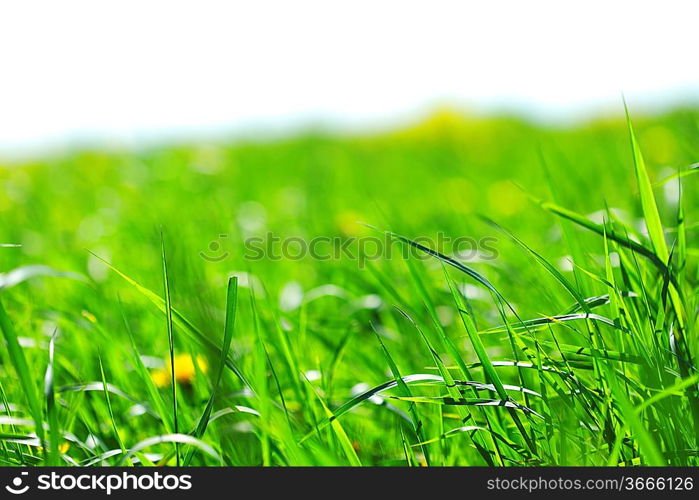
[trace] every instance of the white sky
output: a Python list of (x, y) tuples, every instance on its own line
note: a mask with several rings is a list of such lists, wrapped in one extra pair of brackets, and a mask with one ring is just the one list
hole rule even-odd
[(134, 140), (220, 131), (292, 127), (320, 120), (339, 126), (369, 126), (394, 120), (444, 102), (478, 110), (514, 109), (547, 118), (562, 119), (602, 109), (620, 109), (622, 90), (633, 108), (660, 107), (699, 96), (699, 1), (485, 1), (304, 1), (141, 1), (0, 0), (0, 150), (42, 147), (78, 140)]

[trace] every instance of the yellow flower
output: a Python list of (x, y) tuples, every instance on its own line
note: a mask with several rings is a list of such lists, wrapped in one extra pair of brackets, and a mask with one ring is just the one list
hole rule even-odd
[[(58, 449), (59, 453), (64, 454), (68, 451), (70, 447), (70, 443), (68, 442), (64, 442), (60, 444), (59, 443)], [(45, 447), (39, 446), (38, 445), (37, 450), (41, 452), (45, 451)]]
[[(176, 381), (181, 384), (190, 384), (198, 369), (205, 374), (207, 370), (207, 365), (205, 359), (201, 356), (196, 356), (196, 368), (195, 361), (189, 354), (181, 354), (174, 357), (174, 376)], [(170, 384), (171, 374), (171, 365), (169, 359), (165, 368), (154, 371), (151, 375), (151, 378), (158, 387), (165, 387)]]
[(93, 314), (88, 311), (84, 310), (82, 310), (81, 313), (82, 316), (92, 323), (96, 324), (97, 323), (97, 319)]

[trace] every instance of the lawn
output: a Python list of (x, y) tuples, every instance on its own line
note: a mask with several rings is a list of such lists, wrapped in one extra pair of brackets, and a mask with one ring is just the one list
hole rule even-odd
[(618, 114), (571, 126), (540, 125), (509, 116), (470, 117), (446, 110), (399, 129), (364, 135), (309, 131), (288, 138), (199, 142), (131, 150), (86, 148), (29, 161), (0, 163), (0, 330), (0, 465), (369, 465), (392, 466), (457, 465), (699, 465), (698, 277), (698, 200), (699, 110), (683, 109), (661, 115), (631, 115), (632, 129), (621, 109)]

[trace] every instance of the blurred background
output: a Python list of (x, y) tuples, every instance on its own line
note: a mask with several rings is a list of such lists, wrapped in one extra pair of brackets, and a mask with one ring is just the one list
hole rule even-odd
[[(654, 182), (697, 163), (699, 65), (695, 64), (695, 9), (690, 2), (667, 2), (662, 11), (636, 2), (432, 2), (428, 5), (416, 2), (153, 2), (120, 1), (14, 2), (2, 6), (0, 37), (3, 76), (0, 80), (0, 242), (23, 245), (2, 253), (5, 269), (36, 263), (82, 272), (101, 282), (110, 274), (86, 248), (128, 269), (151, 286), (158, 287), (159, 227), (171, 235), (172, 265), (180, 267), (174, 290), (205, 287), (216, 293), (228, 275), (245, 269), (260, 274), (273, 289), (299, 279), (305, 286), (356, 279), (357, 262), (247, 262), (241, 255), (242, 240), (271, 231), (282, 237), (351, 236), (367, 234), (360, 221), (416, 235), (485, 236), (492, 232), (474, 216), (485, 213), (515, 229), (525, 239), (547, 249), (568, 270), (555, 222), (527, 198), (554, 199), (583, 214), (597, 214), (606, 205), (622, 213), (634, 232), (642, 228), (621, 95), (627, 99)], [(678, 203), (678, 182), (658, 184), (664, 218), (673, 221)], [(231, 253), (224, 262), (205, 262), (201, 253)], [(690, 181), (684, 190), (689, 201), (694, 188)], [(515, 295), (522, 290), (505, 279)]]
[(2, 71), (0, 82), (0, 157), (35, 155), (77, 145), (128, 146), (183, 139), (247, 136), (267, 137), (307, 128), (371, 131), (400, 126), (446, 106), (478, 114), (505, 111), (558, 124), (621, 110), (622, 91), (635, 112), (664, 110), (699, 99), (699, 67), (695, 61), (697, 8), (693, 2), (665, 1), (661, 10), (651, 3), (627, 1), (430, 2), (382, 1), (327, 2), (317, 1), (278, 2), (79, 1), (30, 1), (4, 2), (0, 12), (0, 44)]
[[(172, 306), (207, 339), (219, 345), (226, 315), (224, 296), (229, 277), (238, 276), (241, 290), (232, 351), (244, 374), (252, 374), (272, 397), (254, 400), (230, 373), (223, 405), (245, 404), (263, 412), (288, 407), (298, 425), (292, 432), (282, 411), (259, 427), (272, 436), (273, 449), (294, 443), (317, 423), (319, 404), (301, 397), (297, 365), (334, 408), (361, 388), (385, 382), (387, 367), (372, 327), (376, 324), (403, 373), (425, 373), (435, 362), (393, 305), (407, 308), (438, 342), (439, 329), (459, 344), (467, 362), (477, 362), (439, 261), (429, 259), (412, 269), (403, 258), (379, 258), (362, 267), (356, 259), (248, 259), (243, 253), (250, 238), (340, 239), (344, 242), (376, 233), (360, 222), (415, 238), (494, 238), (495, 260), (476, 252), (467, 264), (487, 277), (523, 319), (570, 312), (573, 296), (516, 244), (478, 217), (483, 214), (509, 230), (575, 283), (582, 298), (608, 294), (608, 270), (617, 265), (602, 238), (544, 210), (536, 200), (547, 200), (599, 223), (609, 217), (617, 233), (650, 245), (639, 194), (622, 95), (627, 101), (669, 246), (676, 249), (687, 284), (688, 311), (696, 310), (699, 245), (699, 66), (696, 62), (698, 8), (689, 2), (594, 1), (331, 2), (95, 1), (35, 1), (0, 2), (0, 291), (40, 388), (46, 364), (49, 336), (60, 333), (56, 346), (57, 386), (107, 380), (135, 401), (155, 401), (146, 368), (137, 377), (126, 356), (144, 357), (157, 385), (170, 351), (165, 319), (144, 294), (108, 267), (105, 261), (158, 296), (164, 295), (163, 254), (166, 250)], [(114, 403), (117, 422), (99, 392), (88, 402), (59, 409), (68, 431), (107, 443), (85, 453), (75, 445), (68, 452), (81, 464), (118, 447), (120, 433), (128, 446), (164, 432), (159, 420), (130, 414), (131, 400)], [(395, 417), (382, 402), (343, 420), (365, 464), (400, 464), (404, 450)], [(584, 432), (577, 413), (564, 414), (558, 435), (561, 456), (540, 463), (605, 464), (612, 444), (602, 420)], [(219, 360), (175, 326), (173, 350), (190, 361), (184, 390), (177, 390), (181, 429), (193, 429), (210, 394), (208, 377), (192, 368), (201, 355), (212, 368)], [(263, 452), (248, 417), (237, 414), (222, 420), (205, 436), (232, 464), (259, 465)], [(500, 325), (503, 319), (491, 296), (466, 275), (453, 274), (482, 331)], [(25, 401), (25, 389), (17, 381), (0, 344), (0, 387), (11, 404)], [(444, 464), (481, 463), (476, 451), (457, 441), (444, 452)], [(680, 405), (657, 421), (660, 435), (688, 423), (686, 406)], [(309, 460), (288, 459), (288, 463), (345, 464), (335, 451), (319, 445)], [(493, 360), (513, 359), (499, 334), (483, 340)], [(427, 437), (443, 434), (442, 409), (434, 408)], [(651, 339), (661, 321), (648, 307), (646, 329)], [(625, 263), (622, 290), (646, 290), (629, 279)], [(566, 331), (563, 342), (574, 347), (583, 338)], [(683, 453), (688, 445), (678, 439), (666, 446)], [(505, 381), (519, 384), (520, 374), (512, 369)], [(639, 380), (656, 371), (641, 364)], [(426, 293), (434, 303), (434, 315), (424, 307)], [(274, 388), (264, 358), (276, 371)], [(694, 449), (687, 457), (676, 464), (695, 463)], [(632, 445), (623, 460), (638, 458)], [(462, 258), (446, 244), (443, 253)], [(642, 275), (657, 279), (650, 265)], [(681, 429), (693, 443), (692, 428)], [(166, 385), (159, 389), (169, 403)]]

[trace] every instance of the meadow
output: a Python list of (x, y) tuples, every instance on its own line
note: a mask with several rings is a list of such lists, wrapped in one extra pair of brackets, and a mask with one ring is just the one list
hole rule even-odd
[[(0, 465), (376, 465), (380, 466), (525, 465), (695, 465), (699, 464), (698, 283), (697, 257), (699, 110), (681, 109), (661, 115), (625, 115), (619, 114), (569, 126), (538, 125), (510, 116), (472, 117), (445, 110), (404, 128), (365, 135), (309, 131), (286, 138), (196, 142), (129, 150), (85, 148), (28, 161), (0, 163)], [(294, 251), (295, 246), (320, 238), (328, 251), (347, 243), (346, 250), (323, 258)], [(290, 243), (283, 256), (251, 251), (250, 241), (267, 242), (273, 237)]]

